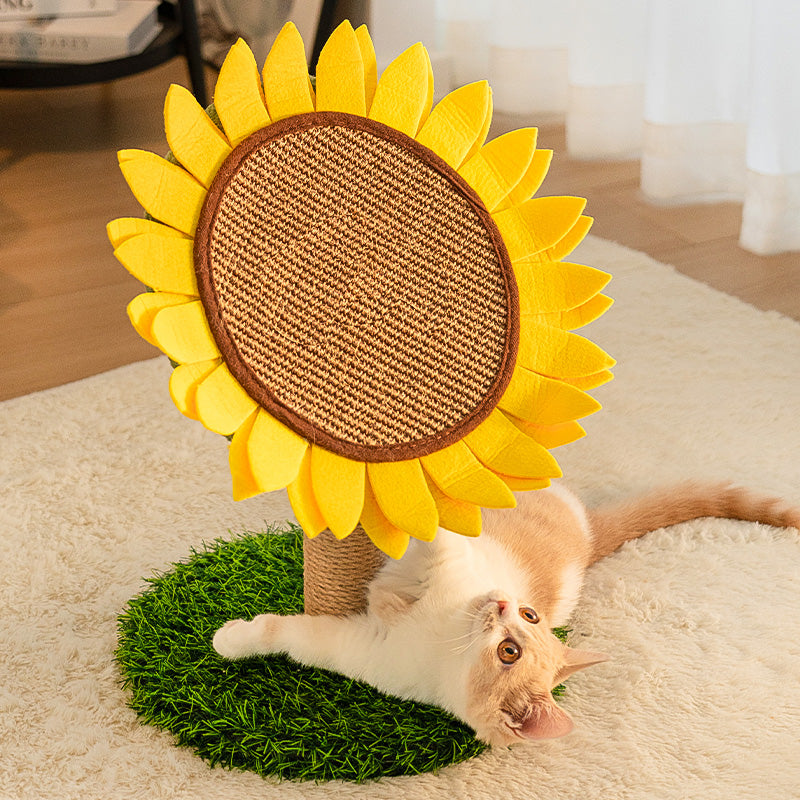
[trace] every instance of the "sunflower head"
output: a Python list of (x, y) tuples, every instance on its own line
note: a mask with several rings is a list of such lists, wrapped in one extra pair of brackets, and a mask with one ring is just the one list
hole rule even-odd
[(611, 277), (597, 269), (562, 261), (589, 231), (582, 198), (535, 197), (553, 153), (536, 148), (537, 129), (523, 128), (486, 142), (492, 113), (491, 92), (485, 81), (458, 88), (432, 108), (433, 84), (429, 56), (420, 43), (400, 54), (377, 80), (375, 56), (367, 30), (344, 23), (335, 30), (320, 54), (315, 87), (308, 76), (303, 41), (291, 22), (278, 35), (261, 71), (242, 39), (232, 47), (220, 71), (214, 95), (214, 120), (183, 87), (171, 86), (165, 102), (165, 129), (172, 160), (139, 149), (119, 152), (120, 170), (149, 217), (116, 219), (107, 226), (117, 259), (150, 289), (132, 300), (127, 311), (136, 330), (176, 362), (168, 388), (180, 412), (230, 439), (229, 459), (235, 499), (286, 487), (295, 513), (309, 537), (327, 528), (343, 539), (360, 523), (377, 547), (398, 559), (412, 536), (431, 541), (439, 525), (473, 537), (481, 532), (481, 507), (513, 507), (513, 490), (542, 488), (562, 473), (548, 450), (584, 435), (577, 420), (600, 407), (585, 391), (608, 381), (613, 360), (593, 343), (572, 332), (602, 314), (612, 302), (600, 292)]

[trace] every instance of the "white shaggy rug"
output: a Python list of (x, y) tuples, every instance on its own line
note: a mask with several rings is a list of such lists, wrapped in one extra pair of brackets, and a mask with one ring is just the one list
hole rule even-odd
[[(225, 439), (180, 416), (167, 395), (167, 359), (157, 358), (66, 386), (0, 404), (2, 558), (0, 562), (0, 799), (232, 798), (549, 798), (704, 798), (785, 800), (800, 797), (800, 542), (799, 534), (745, 523), (703, 520), (647, 535), (593, 568), (574, 626), (573, 643), (612, 654), (613, 660), (570, 678), (564, 704), (576, 720), (576, 731), (566, 738), (511, 750), (494, 750), (435, 775), (389, 779), (362, 786), (339, 784), (279, 784), (251, 774), (214, 769), (154, 728), (141, 725), (127, 706), (113, 657), (117, 615), (130, 597), (144, 588), (141, 579), (185, 557), (198, 543), (290, 515), (283, 493), (238, 503), (231, 501)], [(557, 454), (569, 482), (593, 504), (685, 478), (730, 479), (777, 493), (800, 504), (800, 325), (776, 314), (763, 313), (689, 280), (639, 253), (589, 238), (574, 259), (612, 271), (615, 306), (588, 334), (620, 360), (615, 381), (596, 392), (606, 409), (587, 420), (588, 437)]]

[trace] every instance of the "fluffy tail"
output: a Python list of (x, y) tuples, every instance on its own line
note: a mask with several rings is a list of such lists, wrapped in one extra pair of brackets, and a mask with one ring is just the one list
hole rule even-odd
[(800, 527), (800, 508), (793, 507), (777, 497), (759, 494), (728, 484), (706, 484), (688, 483), (649, 494), (641, 498), (612, 507), (602, 508), (589, 512), (589, 520), (593, 536), (593, 547), (590, 559), (590, 564), (610, 554), (627, 541), (637, 538), (650, 531), (687, 521), (704, 517), (728, 518), (762, 523), (777, 527)]

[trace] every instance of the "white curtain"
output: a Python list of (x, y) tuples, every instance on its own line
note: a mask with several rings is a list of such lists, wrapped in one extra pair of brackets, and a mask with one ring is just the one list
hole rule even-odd
[(657, 203), (692, 203), (733, 199), (744, 202), (740, 245), (761, 255), (800, 249), (800, 0), (493, 0), (371, 0), (371, 24), (380, 63), (420, 39), (433, 54), (438, 94), (473, 80), (489, 78), (497, 111), (530, 115), (543, 122), (557, 118), (565, 120), (568, 154), (576, 158), (641, 158), (641, 189), (645, 197)]

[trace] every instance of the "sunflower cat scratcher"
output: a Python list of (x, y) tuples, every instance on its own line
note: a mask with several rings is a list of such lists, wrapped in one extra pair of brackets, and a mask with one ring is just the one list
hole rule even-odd
[(574, 331), (602, 314), (612, 301), (601, 293), (610, 276), (600, 270), (564, 261), (592, 224), (579, 197), (534, 197), (549, 167), (551, 151), (537, 149), (535, 128), (515, 130), (486, 143), (491, 117), (491, 91), (484, 81), (458, 88), (432, 108), (433, 86), (429, 57), (421, 44), (397, 56), (377, 81), (375, 56), (366, 28), (341, 24), (322, 48), (315, 84), (311, 84), (300, 34), (290, 22), (278, 36), (260, 73), (247, 44), (237, 41), (221, 68), (209, 113), (182, 87), (170, 87), (164, 112), (169, 158), (131, 149), (119, 153), (121, 171), (148, 217), (115, 219), (107, 228), (118, 260), (149, 288), (127, 308), (135, 329), (174, 361), (169, 391), (180, 412), (230, 439), (229, 460), (235, 499), (285, 487), (304, 536), (304, 603), (309, 613), (351, 613), (364, 607), (364, 587), (386, 557), (401, 559), (411, 537), (431, 542), (440, 527), (471, 537), (481, 534), (481, 508), (514, 507), (514, 491), (542, 488), (562, 473), (549, 450), (584, 435), (578, 419), (600, 408), (587, 391), (609, 380), (613, 359)]

